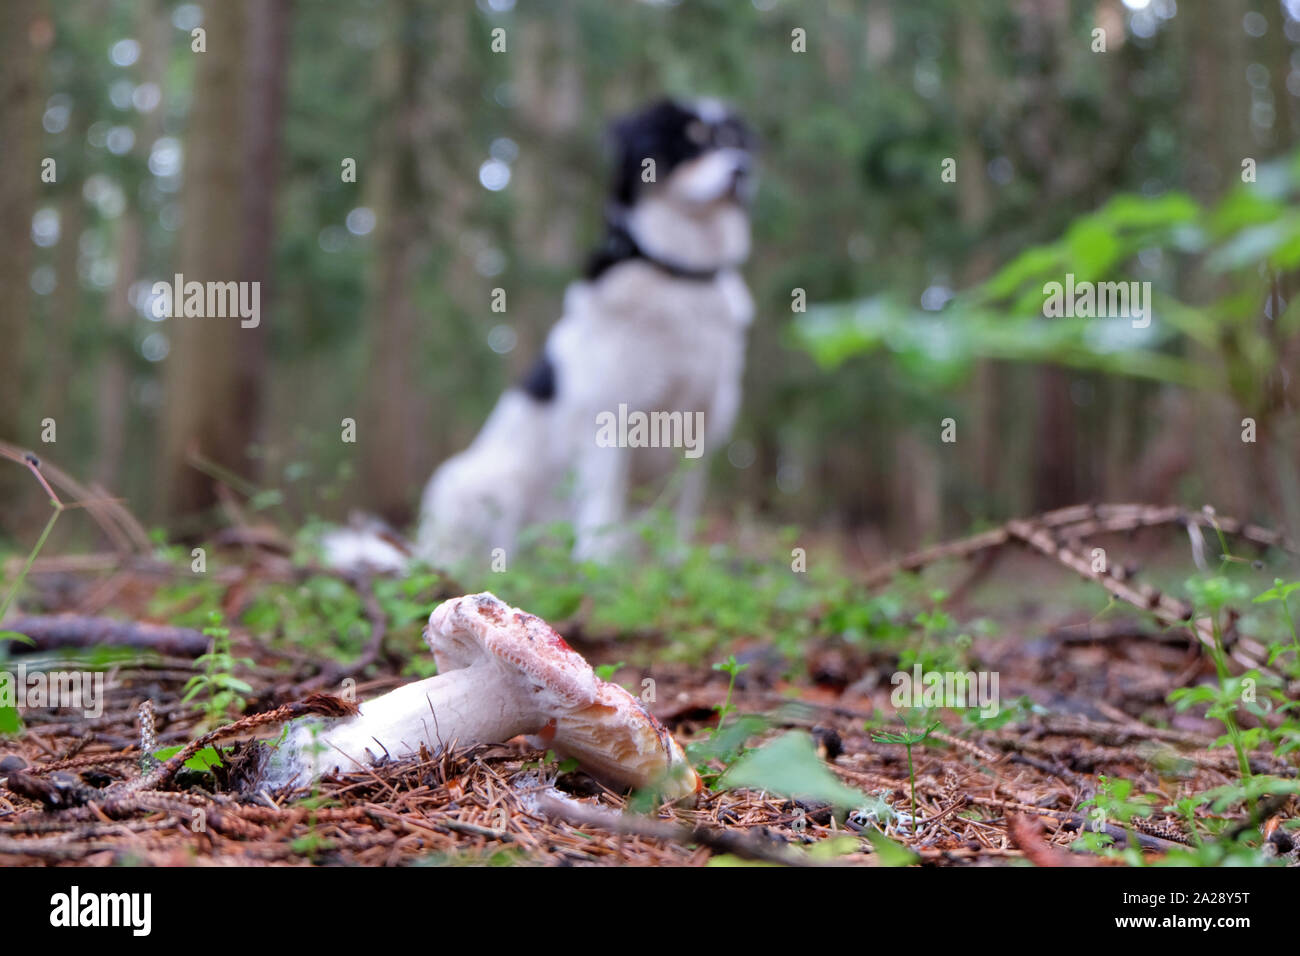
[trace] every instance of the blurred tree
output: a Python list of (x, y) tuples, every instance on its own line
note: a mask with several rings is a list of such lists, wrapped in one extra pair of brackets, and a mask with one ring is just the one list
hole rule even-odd
[[(31, 230), (42, 173), (38, 149), (40, 141), (34, 132), (40, 127), (43, 56), (54, 34), (42, 0), (13, 0), (0, 5), (0, 136), (5, 162), (0, 180), (0, 234), (6, 238), (5, 254), (0, 257), (0, 385), (0, 437), (25, 442), (37, 433), (37, 423), (24, 420), (25, 370), (32, 256)], [(8, 475), (0, 479), (0, 488), (11, 487)]]
[[(96, 479), (106, 489), (118, 489), (128, 435), (131, 372), (136, 359), (131, 330), (136, 314), (131, 301), (132, 285), (144, 274), (145, 226), (140, 205), (144, 167), (151, 147), (162, 131), (163, 109), (143, 110), (134, 114), (134, 163), (124, 171), (123, 209), (115, 224), (116, 277), (104, 312), (103, 335), (96, 388), (95, 433), (97, 444)], [(162, 89), (168, 60), (171, 27), (158, 0), (141, 0), (133, 30), (141, 37), (140, 55), (134, 67), (139, 82)], [(68, 236), (67, 250), (74, 266), (81, 230)], [(77, 288), (75, 267), (64, 276), (69, 286)]]
[[(292, 0), (245, 0), (247, 65), (244, 80), (243, 162), (245, 171), (242, 195), (243, 229), (239, 276), (242, 280), (260, 283), (262, 315), (269, 320), (274, 302), (273, 265), (276, 197), (281, 161), (280, 139), (284, 113)], [(238, 433), (250, 442), (261, 438), (265, 381), (269, 371), (268, 350), (270, 320), (239, 332), (237, 353), (238, 403), (234, 411)], [(257, 458), (249, 466), (256, 469)]]
[[(205, 12), (206, 52), (197, 52), (193, 101), (185, 147), (184, 207), (180, 239), (179, 269), (186, 282), (228, 281), (240, 277), (244, 209), (239, 200), (245, 180), (245, 153), (237, 147), (245, 130), (243, 84), (247, 31), (244, 3), (230, 2), (210, 5)], [(163, 448), (158, 479), (164, 511), (172, 520), (193, 519), (217, 502), (212, 465), (239, 473), (245, 464), (244, 454), (249, 438), (238, 410), (248, 400), (240, 395), (239, 338), (247, 333), (237, 318), (174, 316), (167, 321), (172, 347), (166, 362), (163, 416)]]
[[(414, 297), (416, 274), (427, 253), (428, 238), (423, 228), (422, 204), (437, 197), (421, 197), (417, 151), (433, 147), (419, 139), (421, 105), (419, 95), (421, 24), (428, 15), (415, 0), (404, 0), (387, 8), (384, 25), (391, 38), (375, 59), (380, 108), (375, 137), (378, 148), (364, 177), (376, 223), (375, 257), (371, 265), (366, 337), (368, 354), (357, 434), (367, 505), (394, 523), (403, 523), (411, 517), (414, 487), (421, 478), (414, 466), (416, 442), (429, 430), (421, 427), (415, 376), (413, 344), (419, 339), (419, 314)], [(453, 26), (461, 19), (454, 6), (437, 10), (436, 55), (452, 57), (459, 39)]]

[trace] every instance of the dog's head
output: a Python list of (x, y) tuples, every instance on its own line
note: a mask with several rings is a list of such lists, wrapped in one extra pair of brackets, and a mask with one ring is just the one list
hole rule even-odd
[[(739, 265), (749, 254), (749, 228), (747, 207), (755, 186), (754, 165), (755, 137), (747, 125), (721, 103), (709, 99), (687, 103), (665, 99), (615, 123), (612, 130), (617, 156), (611, 188), (610, 222), (629, 236), (641, 254), (680, 274), (708, 275), (718, 269)], [(621, 256), (602, 254), (589, 275)]]
[(615, 123), (611, 130), (618, 156), (613, 186), (613, 200), (629, 208), (649, 194), (688, 206), (705, 206), (718, 203), (746, 203), (753, 193), (755, 136), (742, 120), (717, 100), (702, 100), (686, 103), (665, 99)]

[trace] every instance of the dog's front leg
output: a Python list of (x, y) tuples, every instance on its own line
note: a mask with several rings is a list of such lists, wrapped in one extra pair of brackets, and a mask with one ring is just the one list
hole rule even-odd
[(592, 446), (583, 452), (578, 463), (576, 491), (577, 499), (575, 556), (581, 560), (606, 560), (618, 552), (621, 542), (621, 530), (626, 508), (630, 465), (628, 451), (622, 448)]
[(679, 544), (686, 545), (694, 535), (695, 527), (702, 510), (707, 481), (707, 466), (704, 460), (685, 464), (680, 481), (675, 511)]

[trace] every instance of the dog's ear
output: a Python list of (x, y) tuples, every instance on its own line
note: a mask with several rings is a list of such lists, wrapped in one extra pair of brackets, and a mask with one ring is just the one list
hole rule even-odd
[(607, 126), (606, 145), (610, 160), (611, 177), (610, 196), (614, 203), (628, 208), (634, 203), (641, 162), (635, 157), (635, 117), (627, 116), (614, 121)]
[[(614, 121), (608, 129), (608, 139), (614, 155), (611, 191), (611, 197), (619, 204), (631, 207), (641, 184), (642, 166), (646, 158), (654, 159), (658, 165), (671, 165), (673, 157), (665, 155), (667, 145), (680, 136), (680, 132), (691, 114), (671, 98), (663, 98), (636, 112)], [(666, 169), (658, 171), (666, 174)]]

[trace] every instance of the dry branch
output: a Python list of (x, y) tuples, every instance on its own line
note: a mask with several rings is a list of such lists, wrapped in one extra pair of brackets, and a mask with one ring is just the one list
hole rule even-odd
[[(106, 645), (154, 650), (167, 655), (196, 658), (207, 651), (210, 640), (196, 629), (118, 620), (113, 618), (75, 615), (21, 616), (4, 623), (4, 628), (28, 636), (36, 646), (30, 650), (45, 651)], [(20, 653), (25, 649), (21, 644), (14, 649)]]

